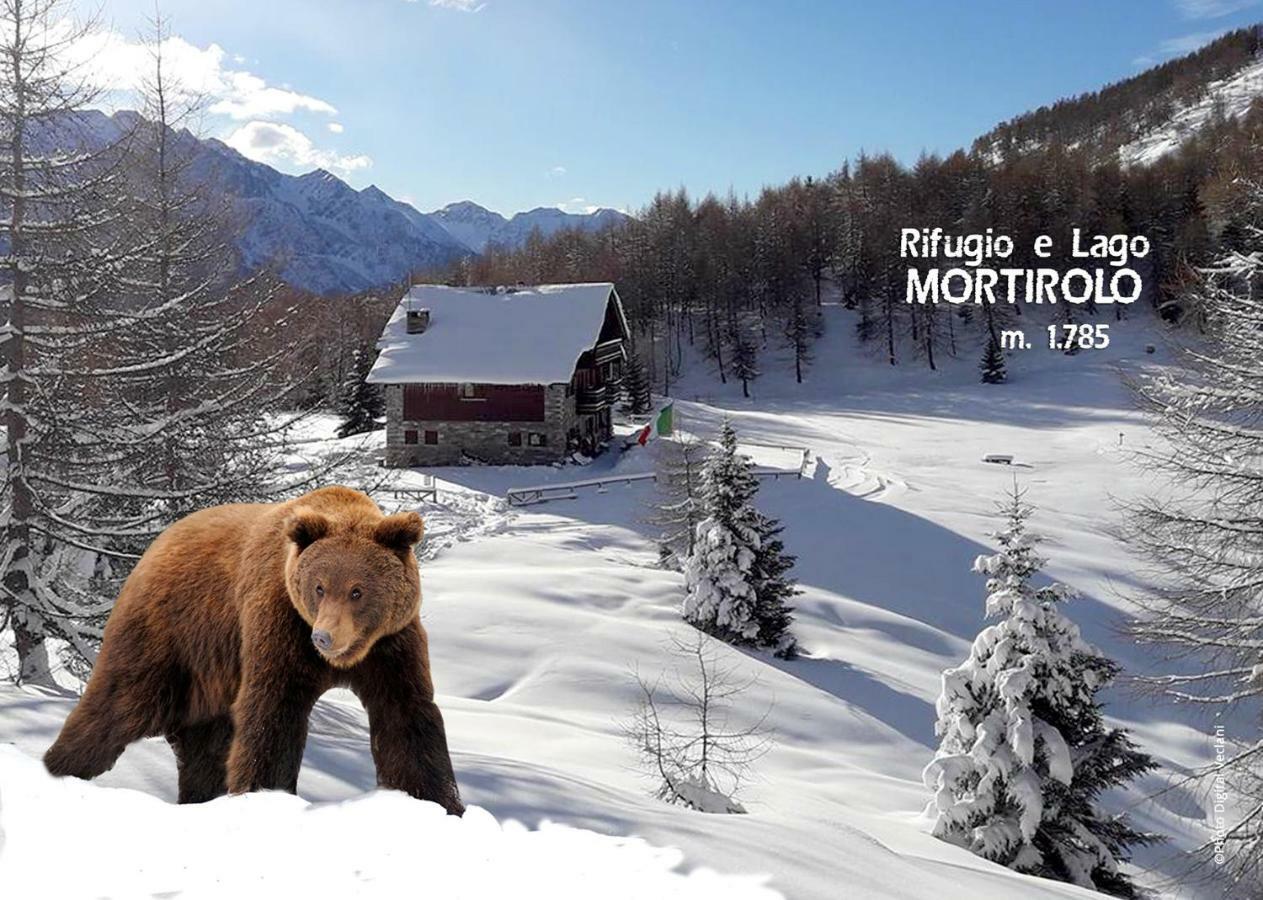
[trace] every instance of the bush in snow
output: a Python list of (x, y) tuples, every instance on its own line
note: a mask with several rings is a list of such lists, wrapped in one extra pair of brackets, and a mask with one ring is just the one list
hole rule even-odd
[(709, 813), (746, 813), (735, 795), (756, 760), (766, 752), (771, 742), (764, 726), (770, 708), (748, 726), (732, 726), (731, 702), (754, 684), (754, 679), (737, 679), (732, 667), (721, 662), (715, 641), (700, 632), (692, 631), (686, 639), (672, 638), (672, 649), (677, 661), (669, 678), (661, 673), (653, 682), (635, 674), (641, 697), (623, 732), (639, 756), (643, 770), (656, 782), (655, 795), (666, 802)]
[(787, 574), (794, 558), (785, 555), (779, 538), (780, 525), (757, 511), (751, 503), (759, 487), (749, 458), (737, 452), (736, 433), (726, 420), (721, 431), (719, 446), (703, 468), (701, 505), (704, 517), (697, 523), (692, 551), (684, 565), (686, 592), (683, 607), (684, 618), (696, 627), (730, 643), (755, 645), (772, 649), (779, 655), (791, 655), (796, 644), (789, 632), (792, 611), (784, 601), (797, 592)]
[(1122, 897), (1136, 897), (1137, 889), (1120, 868), (1131, 845), (1151, 843), (1157, 838), (1137, 831), (1123, 818), (1096, 809), (1101, 791), (1124, 783), (1154, 767), (1150, 756), (1137, 751), (1125, 732), (1105, 726), (1097, 693), (1114, 678), (1119, 668), (1083, 640), (1077, 627), (1059, 611), (1072, 592), (1060, 583), (1037, 588), (1030, 583), (1045, 562), (1034, 551), (1039, 539), (1025, 529), (1031, 510), (1016, 487), (1000, 508), (1007, 522), (995, 536), (1001, 552), (977, 558), (973, 569), (987, 576), (986, 616), (998, 620), (978, 634), (966, 662), (943, 673), (936, 731), (942, 738), (940, 749), (923, 773), (926, 785), (937, 792), (926, 813), (934, 818), (933, 834), (1019, 871), (1073, 883)]
[(378, 427), (378, 419), (384, 415), (384, 400), (379, 386), (368, 382), (367, 377), (373, 365), (373, 355), (364, 349), (356, 349), (353, 354), (353, 360), (340, 391), (339, 400), (339, 412), (344, 419), (336, 434), (341, 438), (373, 431)]

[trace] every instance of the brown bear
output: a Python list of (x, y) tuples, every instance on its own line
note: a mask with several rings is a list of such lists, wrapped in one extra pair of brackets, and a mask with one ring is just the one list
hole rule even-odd
[(378, 784), (441, 804), (451, 814), (463, 813), (440, 712), (434, 702), (425, 631), (419, 621), (420, 583), (414, 548), (422, 534), (422, 520), (414, 511), (386, 516), (366, 494), (335, 485), (280, 504), (233, 504), (201, 510), (171, 525), (149, 547), (125, 583), (106, 626), (101, 651), (85, 693), (43, 760), (51, 774), (92, 778), (110, 769), (128, 744), (146, 736), (166, 736), (178, 761), (180, 803), (205, 801), (223, 794), (275, 788), (295, 793), (311, 709), (330, 687), (347, 686), (357, 694), (367, 711)]

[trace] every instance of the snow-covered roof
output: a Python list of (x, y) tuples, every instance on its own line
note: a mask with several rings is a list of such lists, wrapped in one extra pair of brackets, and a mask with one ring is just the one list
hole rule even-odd
[[(432, 383), (547, 384), (569, 382), (580, 354), (596, 345), (610, 297), (618, 298), (609, 282), (509, 288), (505, 291), (425, 285), (415, 286), (399, 301), (378, 342), (380, 354), (367, 379), (375, 383)], [(408, 310), (429, 309), (431, 322), (423, 333), (407, 334), (406, 317)]]

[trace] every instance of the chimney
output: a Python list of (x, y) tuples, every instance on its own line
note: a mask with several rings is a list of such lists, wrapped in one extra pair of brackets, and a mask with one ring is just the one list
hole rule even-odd
[(430, 323), (430, 315), (431, 311), (427, 308), (421, 308), (423, 309), (407, 310), (406, 315), (406, 334), (419, 334), (423, 333), (427, 330)]

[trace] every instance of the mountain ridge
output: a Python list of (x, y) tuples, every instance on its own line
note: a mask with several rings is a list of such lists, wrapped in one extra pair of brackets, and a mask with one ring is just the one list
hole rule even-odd
[(1087, 150), (1103, 158), (1115, 158), (1127, 165), (1148, 163), (1175, 149), (1183, 139), (1217, 114), (1236, 119), (1263, 93), (1263, 23), (1227, 32), (1192, 52), (1149, 67), (1129, 77), (1071, 97), (1065, 97), (1027, 111), (998, 124), (972, 141), (972, 150), (996, 161), (1014, 157), (1036, 148), (1056, 145)]
[[(565, 227), (598, 230), (625, 216), (604, 209), (589, 215), (539, 208), (506, 218), (466, 200), (459, 204), (468, 215), (479, 209), (496, 228), (467, 234), (464, 239), (436, 216), (392, 197), (374, 183), (357, 190), (323, 167), (294, 176), (247, 157), (218, 138), (197, 136), (185, 129), (171, 129), (177, 149), (188, 158), (190, 176), (211, 186), (211, 192), (226, 199), (234, 218), (240, 222), (234, 241), (242, 269), (249, 272), (272, 265), (287, 284), (316, 294), (331, 295), (375, 289), (398, 283), (414, 271), (441, 268), (459, 259), (478, 254), (491, 244), (520, 247), (536, 229), (547, 236)], [(50, 140), (98, 149), (120, 141), (131, 131), (154, 125), (134, 111), (85, 110), (67, 114)]]
[(433, 220), (476, 253), (480, 253), (492, 246), (515, 248), (523, 245), (535, 230), (545, 237), (564, 229), (597, 230), (621, 223), (629, 218), (625, 213), (609, 208), (599, 207), (587, 213), (571, 213), (556, 207), (538, 207), (517, 213), (507, 218), (472, 201), (464, 200), (450, 203), (428, 214)]

